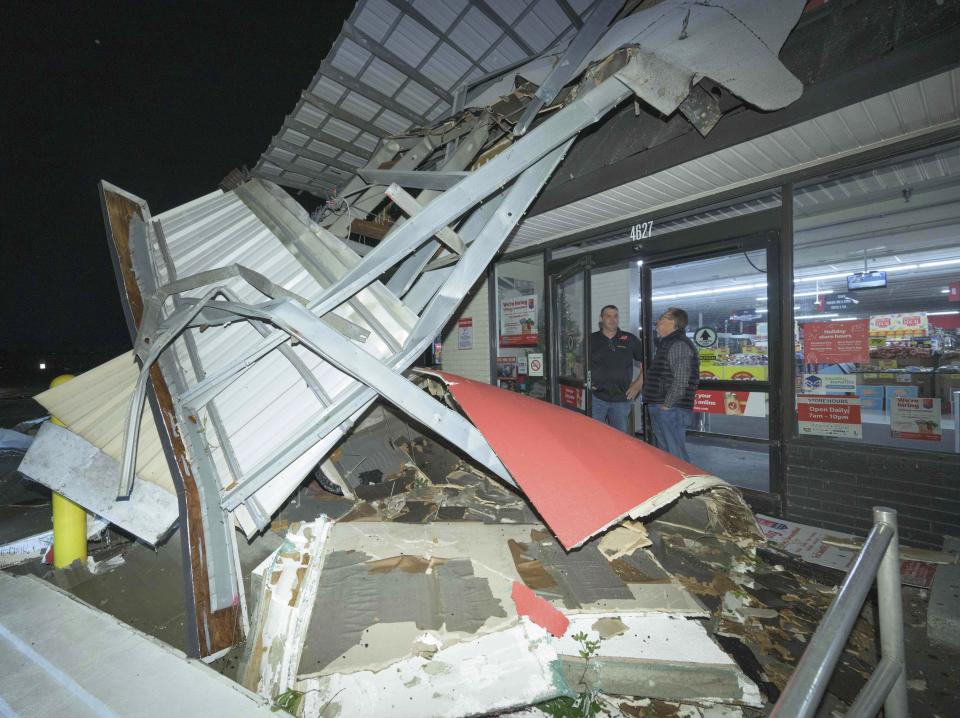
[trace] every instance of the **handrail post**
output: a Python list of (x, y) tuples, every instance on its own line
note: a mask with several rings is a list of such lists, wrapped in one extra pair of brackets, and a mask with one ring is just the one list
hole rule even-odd
[(902, 605), (899, 546), (896, 510), (884, 507), (873, 507), (874, 525), (885, 523), (893, 529), (893, 536), (883, 556), (877, 573), (878, 617), (882, 658), (897, 663), (901, 669), (900, 673), (884, 703), (884, 718), (907, 718), (908, 710)]

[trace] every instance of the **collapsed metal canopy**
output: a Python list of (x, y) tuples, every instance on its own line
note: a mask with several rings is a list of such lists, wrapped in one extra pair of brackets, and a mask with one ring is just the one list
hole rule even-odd
[[(245, 630), (244, 596), (236, 550), (235, 524), (250, 536), (266, 527), (275, 511), (379, 396), (510, 485), (516, 479), (481, 430), (448, 405), (425, 392), (404, 374), (444, 327), (500, 249), (578, 135), (632, 95), (669, 112), (681, 108), (699, 76), (724, 70), (725, 83), (764, 106), (788, 102), (799, 93), (799, 82), (776, 60), (776, 53), (800, 12), (801, 1), (781, 3), (781, 13), (753, 0), (733, 0), (707, 5), (681, 0), (661, 1), (657, 17), (634, 13), (607, 29), (617, 3), (603, 1), (558, 58), (522, 70), (540, 84), (535, 94), (527, 84), (515, 90), (513, 78), (495, 81), (477, 96), (483, 108), (458, 114), (446, 135), (427, 129), (406, 139), (380, 141), (367, 165), (387, 187), (367, 185), (356, 176), (346, 184), (356, 211), (369, 212), (389, 199), (403, 215), (375, 248), (360, 258), (342, 239), (352, 213), (329, 216), (320, 225), (278, 185), (257, 178), (152, 217), (147, 202), (105, 182), (100, 185), (104, 216), (140, 372), (126, 419), (118, 494), (128, 497), (133, 481), (141, 411), (148, 398), (179, 498), (185, 557), (189, 639), (196, 654), (214, 657), (241, 638)], [(568, 538), (571, 546), (631, 511), (632, 494)], [(527, 132), (524, 123), (504, 124), (504, 114), (519, 118), (533, 102), (549, 106), (549, 114)], [(667, 40), (675, 29), (688, 33), (680, 50)], [(751, 35), (751, 41), (729, 43), (731, 32)], [(586, 485), (601, 486), (597, 475), (579, 476)], [(413, 198), (400, 185), (427, 188)], [(650, 37), (649, 48), (636, 46), (641, 37)], [(556, 514), (550, 527), (561, 530)]]
[(313, 80), (253, 170), (253, 175), (324, 197), (347, 182), (370, 159), (380, 141), (416, 126), (427, 126), (463, 108), (471, 85), (482, 85), (486, 77), (532, 59), (573, 35), (593, 8), (604, 0), (533, 0), (529, 3), (415, 0), (359, 0)]

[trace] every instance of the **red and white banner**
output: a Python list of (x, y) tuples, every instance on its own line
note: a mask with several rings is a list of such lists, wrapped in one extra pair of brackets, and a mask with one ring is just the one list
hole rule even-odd
[(516, 347), (537, 346), (539, 338), (537, 328), (537, 296), (532, 294), (510, 299), (501, 299), (500, 304), (500, 332), (499, 343), (500, 347)]
[(862, 439), (861, 402), (860, 397), (840, 397), (801, 395), (797, 398), (799, 434)]
[(765, 394), (758, 392), (710, 390), (698, 390), (695, 395), (693, 408), (695, 412), (733, 416), (752, 416), (761, 417), (766, 416)]
[(560, 384), (559, 388), (560, 394), (560, 405), (567, 407), (581, 410), (585, 410), (585, 397), (584, 390), (579, 387)]
[(869, 348), (870, 320), (865, 319), (841, 322), (812, 322), (803, 324), (803, 340), (804, 362), (812, 364), (863, 363), (869, 362)]
[(890, 420), (891, 436), (895, 438), (915, 440), (940, 442), (942, 438), (940, 400), (932, 398), (917, 398), (896, 396), (889, 399), (890, 405)]

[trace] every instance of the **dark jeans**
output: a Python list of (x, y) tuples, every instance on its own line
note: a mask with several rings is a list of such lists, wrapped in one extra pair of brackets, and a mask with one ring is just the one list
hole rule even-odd
[(625, 433), (629, 433), (628, 424), (629, 414), (633, 405), (632, 401), (609, 402), (598, 398), (594, 395), (592, 398), (592, 405), (591, 409), (592, 417), (598, 421), (607, 422), (614, 428)]
[(661, 405), (648, 405), (653, 434), (657, 447), (689, 463), (689, 458), (685, 444), (686, 429), (690, 426), (693, 416), (693, 410), (673, 407), (665, 410)]

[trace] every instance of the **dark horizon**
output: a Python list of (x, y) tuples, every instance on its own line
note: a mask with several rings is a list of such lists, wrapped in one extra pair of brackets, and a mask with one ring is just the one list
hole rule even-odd
[(122, 351), (130, 345), (102, 221), (97, 184), (102, 178), (145, 199), (155, 214), (215, 190), (220, 180), (235, 167), (254, 165), (314, 75), (353, 6), (353, 2), (247, 4), (207, 3), (202, 4), (168, 3), (6, 4), (0, 44), (5, 105), (0, 226), (2, 249), (0, 349), (10, 352)]

